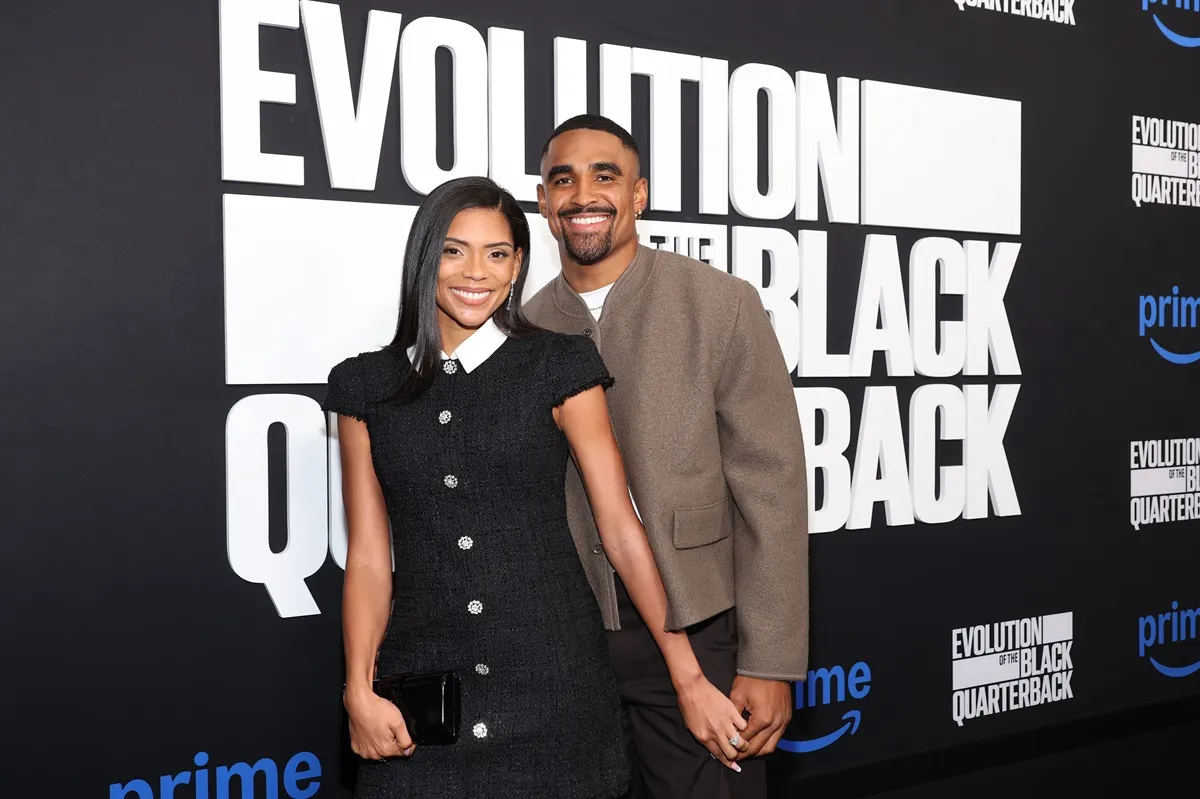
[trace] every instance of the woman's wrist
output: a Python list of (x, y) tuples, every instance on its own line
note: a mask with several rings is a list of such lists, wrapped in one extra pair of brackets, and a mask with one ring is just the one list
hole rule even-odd
[(688, 669), (678, 673), (674, 672), (671, 673), (671, 681), (676, 694), (683, 694), (687, 693), (703, 682), (705, 678), (703, 673), (698, 666), (694, 669)]
[(671, 681), (676, 693), (682, 693), (694, 687), (705, 679), (703, 672), (690, 646), (690, 642), (686, 638), (686, 634), (675, 633), (682, 636), (682, 640), (675, 641), (675, 646), (667, 646), (664, 655), (667, 663)]
[(356, 702), (360, 701), (365, 697), (374, 695), (373, 688), (369, 679), (361, 678), (356, 678), (352, 679), (348, 679), (344, 689), (344, 694), (347, 702)]

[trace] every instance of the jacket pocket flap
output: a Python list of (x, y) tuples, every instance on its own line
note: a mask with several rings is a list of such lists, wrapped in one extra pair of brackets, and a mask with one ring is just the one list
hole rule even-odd
[(718, 501), (701, 507), (675, 510), (673, 518), (673, 537), (675, 548), (686, 549), (704, 546), (714, 543), (730, 536), (732, 532), (732, 521), (729, 503), (725, 497)]

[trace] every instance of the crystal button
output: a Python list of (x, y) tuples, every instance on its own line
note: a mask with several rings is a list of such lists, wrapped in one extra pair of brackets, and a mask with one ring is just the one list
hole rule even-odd
[(452, 475), (447, 475), (444, 479), (445, 486), (452, 489), (458, 487), (458, 480), (456, 476)]
[(439, 415), (438, 419), (441, 424), (445, 425), (451, 420), (452, 416), (451, 412), (448, 410), (443, 410)]
[(481, 613), (483, 609), (483, 606), (481, 602), (477, 600), (472, 600), (467, 607), (468, 611), (473, 615), (477, 615)]
[(473, 539), (468, 536), (463, 536), (458, 539), (458, 544), (459, 548), (465, 551), (471, 549), (473, 545)]
[(452, 375), (456, 373), (458, 369), (458, 366), (455, 360), (447, 360), (443, 362), (443, 369), (446, 374)]
[(473, 728), (473, 733), (475, 737), (481, 739), (487, 737), (487, 726), (481, 722), (475, 724)]

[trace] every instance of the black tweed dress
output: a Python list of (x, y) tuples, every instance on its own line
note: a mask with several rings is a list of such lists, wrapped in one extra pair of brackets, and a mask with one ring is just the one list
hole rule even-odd
[(445, 361), (428, 391), (409, 405), (382, 403), (408, 367), (405, 358), (379, 350), (349, 358), (331, 369), (324, 409), (364, 420), (370, 433), (372, 456), (392, 524), (395, 561), (393, 612), (380, 650), (379, 673), (454, 669), (462, 681), (462, 727), (456, 745), (418, 747), (412, 757), (360, 765), (355, 795), (359, 799), (439, 798), (556, 799), (618, 797), (626, 790), (629, 774), (618, 697), (600, 614), (569, 532), (565, 509), (564, 473), (569, 453), (565, 437), (552, 420), (552, 409), (577, 392), (613, 382), (593, 342), (580, 336), (539, 332), (523, 339), (509, 339), (469, 374), (454, 360)]

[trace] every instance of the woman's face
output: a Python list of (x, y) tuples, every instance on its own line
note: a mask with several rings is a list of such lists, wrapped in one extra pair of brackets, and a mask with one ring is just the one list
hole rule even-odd
[(437, 304), (443, 322), (449, 321), (462, 328), (475, 329), (484, 324), (501, 305), (507, 301), (511, 284), (517, 277), (522, 257), (521, 251), (514, 246), (512, 234), (507, 220), (498, 210), (478, 208), (460, 211), (451, 224), (443, 245), (437, 291)]

